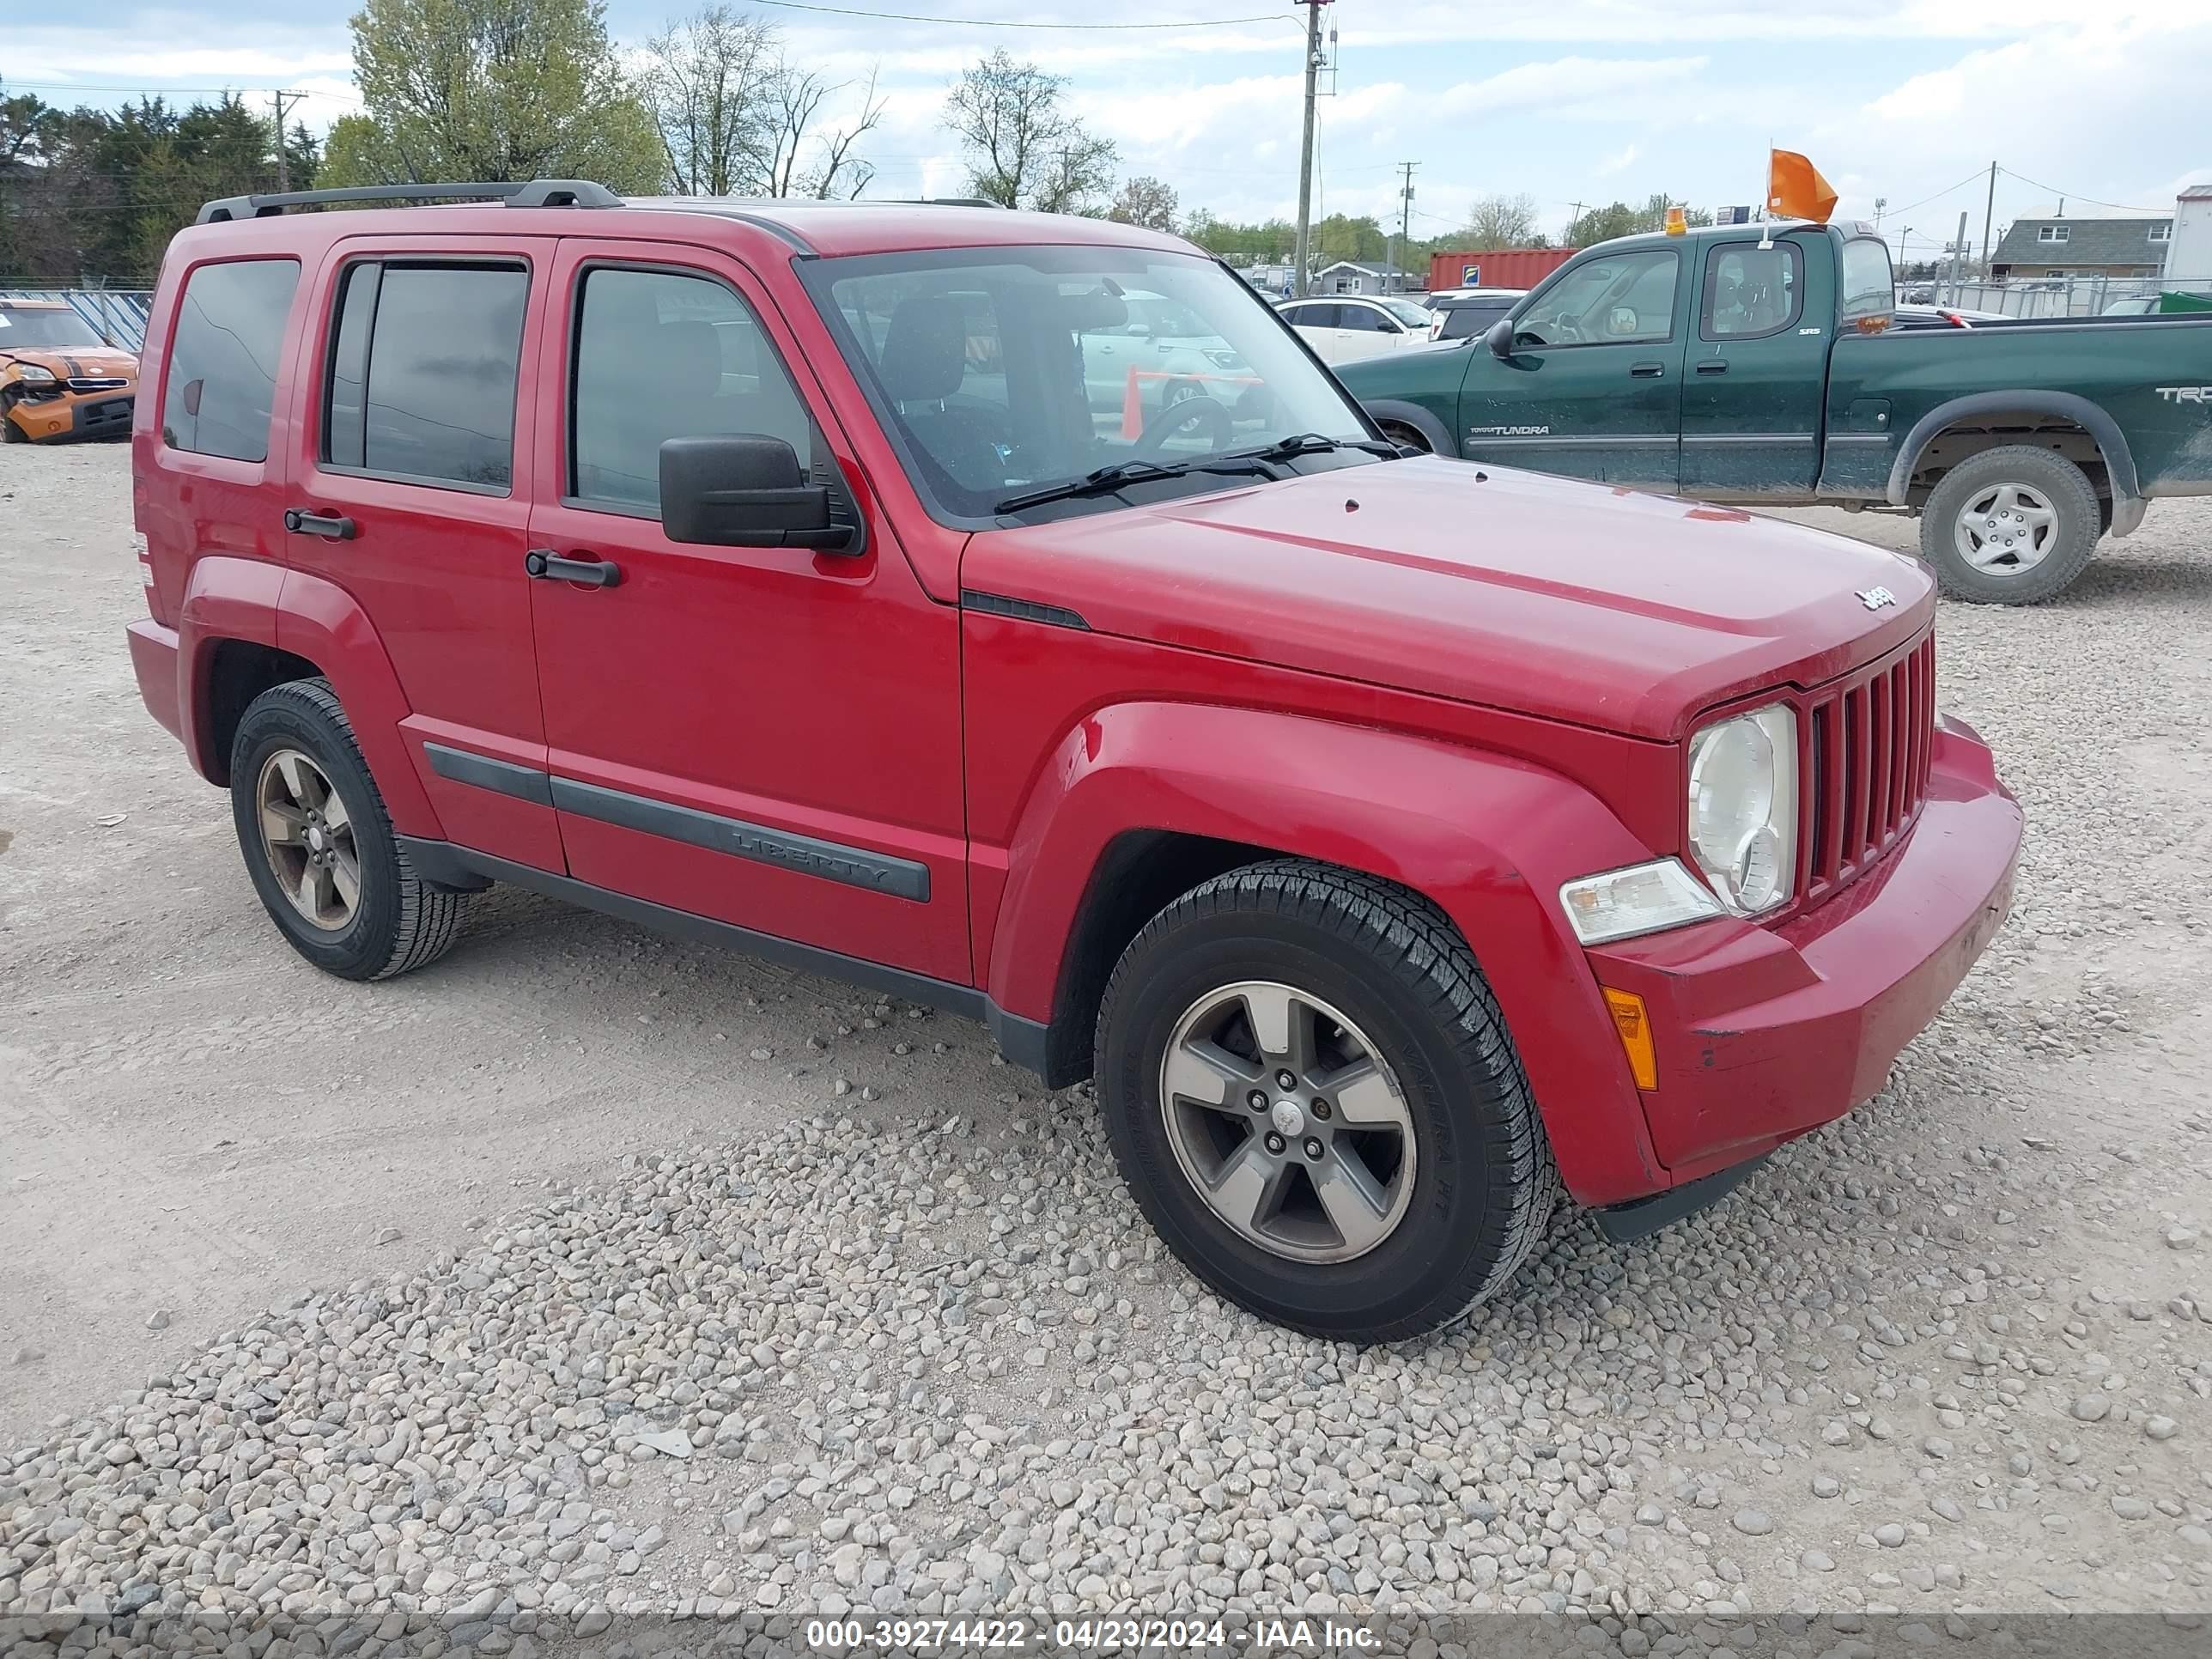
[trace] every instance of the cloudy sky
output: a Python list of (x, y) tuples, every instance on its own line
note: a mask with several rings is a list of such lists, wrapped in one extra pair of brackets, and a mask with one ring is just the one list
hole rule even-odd
[[(2001, 161), (1996, 218), (2100, 206), (2168, 210), (2179, 186), (2212, 179), (2212, 127), (2203, 100), (2212, 81), (2212, 0), (1334, 0), (1323, 15), (1337, 32), (1335, 94), (1321, 106), (1321, 210), (1396, 214), (1396, 162), (1418, 161), (1413, 227), (1423, 236), (1455, 228), (1479, 194), (1528, 192), (1555, 230), (1577, 201), (1637, 200), (1659, 190), (1698, 206), (1756, 201), (1768, 143), (1807, 151), (1843, 193), (1842, 216), (1867, 216), (1887, 198), (1886, 229), (1948, 234), (1965, 209), (1978, 241), (1988, 163)], [(964, 64), (1000, 45), (1068, 78), (1079, 112), (1119, 146), (1124, 172), (1157, 173), (1194, 205), (1236, 219), (1291, 214), (1297, 197), (1301, 11), (1269, 0), (823, 0), (823, 4), (973, 20), (953, 25), (747, 5), (778, 22), (793, 54), (856, 86), (876, 69), (890, 111), (866, 152), (880, 169), (872, 195), (957, 194), (965, 171), (939, 120), (946, 87)], [(142, 91), (288, 87), (312, 91), (302, 113), (319, 126), (353, 106), (346, 0), (224, 0), (220, 5), (100, 1), (10, 17), (0, 80), (56, 100), (112, 102)], [(609, 21), (618, 40), (640, 41), (697, 0), (610, 0)], [(982, 21), (1138, 25), (1137, 28), (981, 27)], [(1223, 27), (1175, 27), (1194, 19), (1255, 19)]]

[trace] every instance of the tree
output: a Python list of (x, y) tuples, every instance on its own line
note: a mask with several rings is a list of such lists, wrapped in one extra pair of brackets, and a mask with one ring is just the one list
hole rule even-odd
[(1031, 64), (1016, 62), (1001, 48), (965, 71), (949, 95), (945, 109), (947, 123), (971, 154), (971, 192), (1008, 207), (1037, 207), (1051, 211), (1077, 210), (1108, 187), (1116, 152), (1110, 142), (1093, 137), (1061, 105), (1067, 82)]
[(850, 180), (849, 194), (856, 198), (872, 178), (874, 168), (851, 154), (855, 143), (878, 123), (885, 107), (875, 93), (875, 76), (872, 75), (857, 118), (851, 125), (816, 138), (816, 165), (802, 171), (800, 164), (810, 131), (824, 101), (843, 88), (843, 83), (825, 86), (817, 72), (786, 66), (780, 76), (775, 93), (775, 124), (763, 193), (776, 197), (803, 195), (827, 199)]
[(1547, 240), (1538, 228), (1538, 207), (1534, 198), (1524, 193), (1510, 197), (1492, 195), (1477, 199), (1471, 206), (1466, 228), (1462, 234), (1463, 246), (1473, 250), (1496, 250), (1548, 246)]
[(1108, 216), (1113, 221), (1170, 233), (1175, 229), (1179, 200), (1176, 191), (1155, 177), (1142, 174), (1125, 181)]
[[(1568, 246), (1581, 247), (1613, 238), (1662, 230), (1670, 199), (1663, 193), (1654, 193), (1638, 208), (1617, 201), (1605, 207), (1589, 209), (1571, 222), (1565, 234)], [(1711, 225), (1714, 217), (1709, 210), (1691, 209), (1685, 211), (1686, 223), (1692, 226)]]
[(639, 88), (653, 115), (678, 194), (720, 196), (757, 192), (769, 169), (774, 134), (779, 128), (778, 87), (785, 76), (776, 33), (769, 25), (736, 15), (726, 5), (712, 4), (648, 41)]
[(332, 183), (520, 181), (540, 176), (594, 179), (618, 191), (649, 193), (665, 187), (671, 169), (653, 114), (626, 73), (606, 30), (604, 0), (368, 0), (352, 20), (356, 77), (368, 126), (352, 128), (330, 171)]

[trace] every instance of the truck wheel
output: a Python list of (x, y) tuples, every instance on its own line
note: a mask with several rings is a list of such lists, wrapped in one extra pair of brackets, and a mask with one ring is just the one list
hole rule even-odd
[(1949, 471), (1933, 490), (1923, 510), (1921, 536), (1923, 560), (1935, 570), (1944, 594), (1971, 603), (2028, 605), (2051, 599), (2067, 588), (2090, 561), (2105, 521), (2094, 486), (2077, 465), (2049, 450), (2015, 444), (1978, 453)]
[(446, 952), (458, 934), (465, 895), (423, 884), (394, 838), (385, 805), (361, 756), (348, 719), (327, 680), (314, 679), (279, 684), (255, 698), (240, 720), (232, 749), (231, 782), (234, 824), (251, 879), (270, 915), (292, 946), (313, 964), (340, 977), (364, 981), (385, 978), (424, 965)]
[(1261, 1316), (1324, 1338), (1366, 1343), (1414, 1337), (1459, 1319), (1504, 1285), (1542, 1239), (1559, 1188), (1547, 1139), (1502, 1017), (1468, 946), (1433, 907), (1389, 883), (1303, 861), (1279, 860), (1235, 870), (1201, 884), (1155, 915), (1121, 956), (1101, 1003), (1096, 1069), (1109, 1135), (1121, 1172), (1149, 1221), (1188, 1267), (1221, 1294)]

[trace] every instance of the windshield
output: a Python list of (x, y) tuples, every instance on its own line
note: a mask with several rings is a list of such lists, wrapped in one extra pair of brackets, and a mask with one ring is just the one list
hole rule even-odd
[(1431, 313), (1427, 308), (1413, 301), (1395, 299), (1386, 299), (1382, 302), (1399, 321), (1415, 328), (1425, 327), (1431, 320)]
[(66, 308), (23, 308), (0, 307), (0, 349), (31, 347), (80, 348), (102, 348), (104, 342), (76, 313)]
[[(1231, 273), (1205, 258), (1164, 251), (1106, 246), (971, 247), (810, 261), (803, 270), (814, 297), (932, 513), (945, 522), (991, 520), (1000, 501), (1081, 479), (1096, 470), (1139, 459), (1168, 467), (1308, 434), (1362, 443), (1374, 435), (1358, 411), (1259, 295)], [(1220, 475), (1196, 473), (1146, 483), (1147, 495), (1222, 488)], [(1110, 493), (1074, 502), (1067, 510), (1109, 510), (1127, 503)]]

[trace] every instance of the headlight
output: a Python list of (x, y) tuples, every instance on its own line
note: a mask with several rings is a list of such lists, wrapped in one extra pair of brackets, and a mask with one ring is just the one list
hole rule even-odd
[(1563, 908), (1581, 944), (1591, 945), (1648, 933), (1726, 914), (1719, 901), (1676, 860), (1670, 858), (1582, 878), (1564, 884), (1559, 891)]
[(1687, 807), (1687, 843), (1697, 865), (1723, 902), (1736, 915), (1757, 915), (1786, 901), (1792, 893), (1796, 862), (1798, 792), (1796, 713), (1789, 705), (1776, 704), (1707, 726), (1691, 739)]
[(51, 371), (36, 364), (17, 363), (16, 368), (17, 379), (22, 382), (51, 383), (56, 380), (58, 377)]
[(1231, 349), (1208, 349), (1203, 354), (1218, 367), (1225, 369), (1242, 368), (1243, 361), (1237, 353)]

